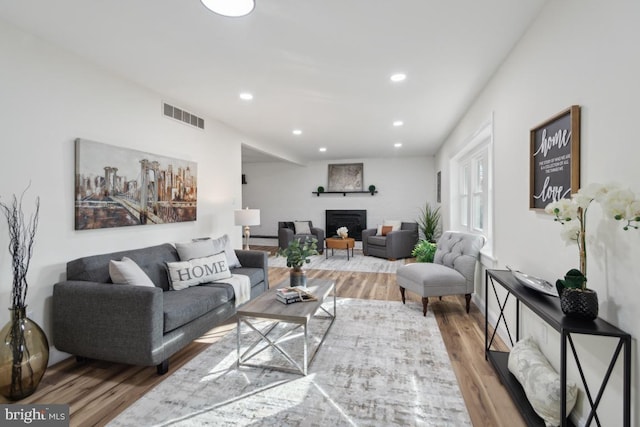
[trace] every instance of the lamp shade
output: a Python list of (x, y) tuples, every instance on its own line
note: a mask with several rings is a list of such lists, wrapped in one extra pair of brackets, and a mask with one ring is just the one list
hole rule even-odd
[(255, 5), (254, 0), (201, 0), (204, 6), (213, 12), (228, 17), (240, 17), (249, 14), (253, 9)]
[(260, 209), (253, 209), (245, 208), (247, 209), (235, 210), (234, 213), (234, 219), (235, 225), (248, 226), (256, 225), (260, 225)]

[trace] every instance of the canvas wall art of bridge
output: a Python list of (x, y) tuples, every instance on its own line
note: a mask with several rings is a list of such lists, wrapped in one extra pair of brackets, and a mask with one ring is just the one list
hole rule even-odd
[(76, 179), (75, 186), (75, 230), (81, 230), (125, 226), (195, 221), (197, 217), (197, 162), (177, 159), (78, 138), (75, 142)]

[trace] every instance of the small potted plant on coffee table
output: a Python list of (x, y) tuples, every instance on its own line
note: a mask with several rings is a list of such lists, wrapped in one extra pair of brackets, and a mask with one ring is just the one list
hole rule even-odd
[(277, 256), (284, 256), (287, 260), (287, 267), (291, 267), (290, 274), (290, 286), (293, 287), (299, 286), (306, 287), (307, 280), (306, 273), (302, 268), (305, 263), (310, 263), (309, 257), (318, 254), (317, 247), (317, 239), (312, 238), (302, 241), (299, 239), (295, 239), (290, 243), (288, 247), (284, 249), (280, 248), (277, 253)]

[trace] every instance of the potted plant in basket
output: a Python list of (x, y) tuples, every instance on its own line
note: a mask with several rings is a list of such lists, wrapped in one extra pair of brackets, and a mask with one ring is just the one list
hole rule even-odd
[(300, 239), (294, 239), (287, 248), (280, 248), (277, 253), (277, 256), (282, 256), (286, 257), (287, 263), (287, 267), (291, 267), (290, 276), (290, 286), (293, 287), (299, 286), (306, 287), (307, 280), (306, 273), (302, 268), (305, 263), (309, 263), (310, 261), (309, 257), (318, 254), (317, 247), (317, 238), (310, 238), (303, 241)]
[(35, 210), (27, 221), (22, 208), (22, 198), (23, 194), (19, 199), (14, 195), (10, 206), (0, 202), (0, 209), (6, 217), (9, 235), (9, 251), (12, 259), (13, 283), (11, 294), (10, 321), (0, 330), (0, 394), (11, 400), (19, 400), (32, 394), (36, 389), (47, 367), (49, 354), (49, 346), (46, 336), (40, 327), (26, 316), (26, 298), (28, 287), (28, 283), (26, 278), (33, 250), (39, 214), (39, 198), (36, 198)]
[(563, 312), (569, 316), (594, 320), (598, 314), (598, 301), (596, 292), (587, 288), (586, 214), (591, 204), (594, 200), (600, 203), (606, 216), (624, 222), (623, 230), (638, 229), (640, 221), (640, 199), (636, 199), (634, 194), (628, 189), (622, 188), (616, 185), (606, 186), (599, 184), (592, 184), (581, 189), (569, 199), (562, 199), (546, 206), (545, 211), (555, 216), (554, 220), (562, 224), (561, 238), (569, 242), (577, 243), (581, 268), (569, 270), (563, 279), (558, 280), (556, 284)]

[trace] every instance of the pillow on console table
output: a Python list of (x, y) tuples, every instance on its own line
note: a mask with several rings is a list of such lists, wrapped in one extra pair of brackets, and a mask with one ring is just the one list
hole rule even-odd
[(155, 285), (144, 271), (131, 259), (127, 257), (123, 257), (121, 261), (114, 260), (110, 260), (109, 265), (109, 272), (111, 279), (114, 284), (124, 284), (151, 287), (155, 287)]
[[(538, 345), (530, 337), (519, 341), (511, 349), (508, 360), (508, 369), (515, 376), (522, 386), (529, 402), (535, 411), (545, 422), (546, 426), (560, 426), (560, 413), (561, 409), (560, 394), (560, 379), (559, 375), (539, 349)], [(566, 405), (568, 415), (574, 407), (577, 398), (578, 390), (575, 384), (567, 384)]]
[(232, 276), (224, 252), (206, 257), (193, 259), (188, 261), (168, 262), (166, 264), (170, 283), (173, 290), (180, 290), (203, 283), (207, 283), (222, 279), (228, 278)]

